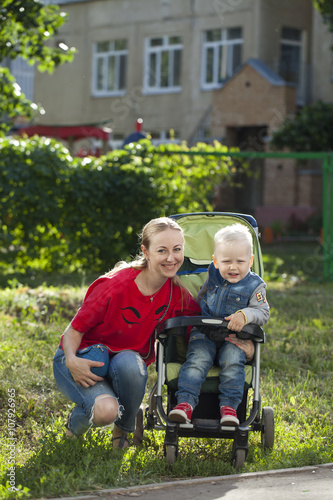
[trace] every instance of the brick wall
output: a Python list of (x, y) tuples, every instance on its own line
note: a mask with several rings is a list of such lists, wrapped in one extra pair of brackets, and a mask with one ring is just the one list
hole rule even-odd
[(273, 85), (262, 76), (253, 68), (249, 65), (245, 65), (244, 68), (221, 89), (214, 92), (213, 101), (212, 124), (212, 136), (224, 135), (225, 127), (254, 126), (267, 126), (270, 131), (276, 129), (287, 115), (291, 114), (294, 108), (295, 102), (295, 87), (279, 86)]
[(281, 160), (277, 159), (266, 159), (264, 171), (264, 180), (263, 205), (286, 206), (297, 204), (297, 176), (296, 174), (297, 168), (294, 160), (289, 160), (285, 159)]

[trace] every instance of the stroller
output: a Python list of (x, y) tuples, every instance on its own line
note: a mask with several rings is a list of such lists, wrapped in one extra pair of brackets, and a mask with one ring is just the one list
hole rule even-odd
[[(165, 430), (164, 454), (168, 463), (175, 463), (179, 452), (178, 437), (219, 438), (233, 439), (231, 462), (236, 469), (241, 468), (245, 462), (248, 450), (248, 436), (250, 431), (261, 431), (261, 441), (264, 448), (272, 448), (274, 443), (274, 413), (271, 407), (260, 408), (261, 404), (259, 388), (260, 366), (260, 344), (265, 342), (265, 334), (261, 327), (248, 323), (237, 336), (244, 339), (252, 339), (255, 345), (255, 353), (253, 361), (245, 366), (246, 376), (243, 399), (237, 410), (240, 426), (221, 426), (220, 421), (218, 398), (219, 368), (215, 366), (211, 368), (201, 389), (199, 403), (194, 410), (191, 423), (180, 424), (169, 421), (167, 416), (176, 403), (175, 395), (179, 370), (186, 357), (185, 333), (189, 326), (206, 325), (219, 327), (219, 334), (225, 329), (224, 336), (231, 332), (227, 328), (227, 323), (223, 318), (209, 319), (198, 316), (172, 318), (161, 323), (155, 331), (158, 343), (156, 368), (157, 372), (157, 380), (149, 396), (149, 405), (146, 409), (146, 430)], [(237, 222), (248, 226), (253, 238), (254, 258), (252, 270), (259, 275), (263, 275), (263, 265), (256, 220), (250, 215), (214, 212), (216, 213), (203, 213), (183, 214), (172, 216), (184, 230), (185, 240), (184, 262), (179, 272), (180, 279), (195, 297), (207, 278), (207, 270), (212, 258), (215, 233), (223, 227)], [(248, 390), (253, 389), (252, 407), (247, 415), (248, 401)]]

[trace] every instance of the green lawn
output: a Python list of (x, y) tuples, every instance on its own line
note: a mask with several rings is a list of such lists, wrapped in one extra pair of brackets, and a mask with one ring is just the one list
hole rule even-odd
[[(180, 457), (174, 465), (167, 464), (163, 454), (164, 432), (146, 432), (143, 446), (139, 448), (130, 447), (126, 452), (112, 451), (110, 430), (96, 430), (87, 434), (85, 439), (65, 440), (63, 423), (72, 405), (56, 390), (52, 373), (52, 357), (61, 334), (79, 306), (87, 286), (94, 276), (49, 276), (4, 274), (0, 294), (0, 319), (1, 325), (0, 374), (1, 378), (0, 397), (1, 412), (0, 423), (0, 460), (1, 466), (0, 498), (36, 498), (80, 494), (101, 489), (163, 481), (168, 479), (231, 474), (236, 473), (230, 463), (232, 441), (211, 439), (180, 439)], [(271, 307), (271, 318), (265, 329), (267, 341), (262, 349), (261, 378), (262, 405), (273, 406), (275, 416), (275, 447), (269, 451), (261, 449), (260, 433), (251, 433), (249, 439), (250, 451), (241, 473), (333, 462), (332, 382), (333, 374), (333, 345), (332, 334), (333, 312), (333, 283), (321, 283), (321, 261), (320, 248), (316, 243), (284, 244), (263, 248), (266, 280), (268, 284), (268, 297)], [(20, 487), (20, 491), (10, 492), (11, 482)], [(154, 367), (150, 371), (153, 380)]]

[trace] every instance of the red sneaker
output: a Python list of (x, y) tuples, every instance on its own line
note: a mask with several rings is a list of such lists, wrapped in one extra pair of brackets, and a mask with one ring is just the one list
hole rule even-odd
[(182, 423), (190, 423), (192, 417), (193, 409), (191, 405), (185, 402), (177, 405), (170, 412), (168, 416), (169, 420), (173, 422)]
[(239, 425), (239, 419), (238, 421), (236, 410), (229, 406), (224, 406), (220, 408), (220, 413), (221, 417), (220, 424), (228, 426), (232, 426)]

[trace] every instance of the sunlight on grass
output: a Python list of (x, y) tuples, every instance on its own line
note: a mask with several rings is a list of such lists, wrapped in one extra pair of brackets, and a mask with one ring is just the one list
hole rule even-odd
[[(56, 390), (52, 370), (52, 358), (61, 334), (78, 308), (86, 290), (86, 285), (80, 286), (75, 278), (72, 286), (39, 285), (35, 287), (13, 280), (10, 285), (0, 291), (0, 354), (1, 376), (0, 396), (2, 411), (0, 417), (0, 439), (3, 444), (0, 453), (0, 499), (53, 497), (94, 492), (104, 489), (165, 481), (180, 478), (227, 475), (236, 473), (230, 462), (232, 440), (179, 438), (179, 459), (172, 466), (166, 462), (163, 451), (164, 431), (145, 431), (143, 445), (137, 448), (132, 447), (125, 451), (112, 451), (111, 429), (93, 430), (83, 439), (65, 440), (64, 423), (72, 405)], [(261, 374), (261, 388), (262, 406), (273, 406), (275, 418), (275, 444), (272, 450), (262, 449), (260, 432), (249, 433), (249, 452), (244, 466), (239, 472), (250, 472), (318, 464), (333, 461), (333, 433), (331, 384), (333, 373), (333, 342), (331, 328), (333, 321), (333, 284), (316, 281), (311, 273), (308, 257), (315, 259), (315, 246), (307, 253), (302, 246), (297, 255), (288, 249), (265, 249), (265, 260), (268, 300), (271, 307), (271, 318), (265, 328), (266, 342), (262, 347)], [(10, 390), (15, 396), (15, 483), (22, 487), (14, 493), (8, 489), (8, 454), (10, 439), (7, 417)], [(150, 366), (149, 389), (156, 377), (155, 366)]]

